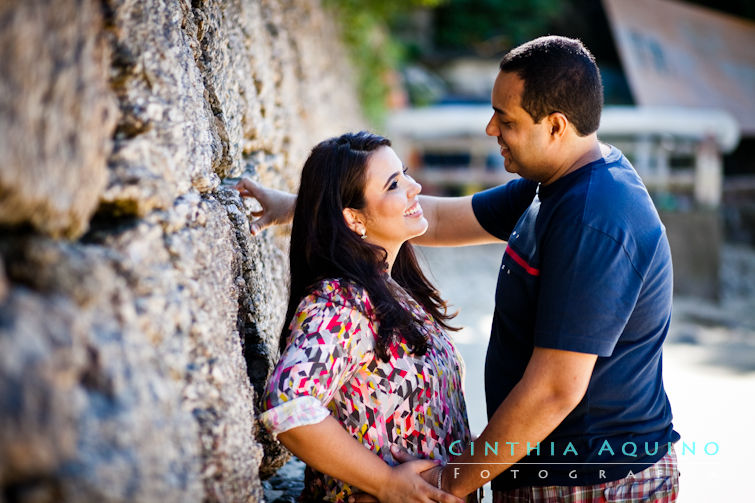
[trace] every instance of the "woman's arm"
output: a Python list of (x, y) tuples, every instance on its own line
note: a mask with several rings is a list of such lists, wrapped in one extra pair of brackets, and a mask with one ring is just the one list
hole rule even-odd
[(419, 473), (437, 465), (433, 460), (418, 460), (391, 467), (347, 433), (334, 417), (328, 416), (320, 423), (296, 427), (278, 435), (278, 439), (293, 453), (311, 467), (323, 473), (327, 474), (376, 497), (379, 501), (387, 503), (400, 502), (420, 502), (463, 503), (463, 500), (442, 491), (423, 480)]

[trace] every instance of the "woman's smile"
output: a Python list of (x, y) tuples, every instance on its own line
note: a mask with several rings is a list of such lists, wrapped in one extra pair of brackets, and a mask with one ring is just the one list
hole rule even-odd
[(417, 200), (410, 208), (404, 212), (404, 216), (407, 217), (418, 217), (423, 215), (422, 209), (418, 201)]

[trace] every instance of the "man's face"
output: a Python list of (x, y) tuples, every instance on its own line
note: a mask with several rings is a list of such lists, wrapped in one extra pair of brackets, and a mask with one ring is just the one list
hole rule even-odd
[(521, 106), (521, 98), (524, 88), (524, 81), (515, 73), (499, 72), (492, 91), (491, 99), (494, 112), (486, 128), (486, 134), (497, 138), (501, 154), (504, 158), (504, 166), (507, 171), (535, 181), (544, 181), (548, 179), (553, 168), (548, 161), (550, 141), (550, 123), (544, 119), (536, 124), (530, 115)]

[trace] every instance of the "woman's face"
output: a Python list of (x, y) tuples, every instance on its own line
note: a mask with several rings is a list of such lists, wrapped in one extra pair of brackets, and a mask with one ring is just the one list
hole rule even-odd
[[(392, 148), (383, 146), (373, 152), (368, 160), (364, 192), (365, 206), (362, 210), (357, 211), (366, 234), (366, 241), (385, 248), (389, 255), (395, 255), (402, 244), (410, 238), (424, 234), (429, 226), (416, 197), (421, 192), (421, 186), (406, 174), (404, 166)], [(361, 229), (357, 232), (361, 234)]]

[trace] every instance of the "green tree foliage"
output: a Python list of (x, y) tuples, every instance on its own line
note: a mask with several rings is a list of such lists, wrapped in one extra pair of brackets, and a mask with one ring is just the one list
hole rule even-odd
[(435, 44), (438, 49), (455, 52), (468, 52), (472, 49), (482, 53), (493, 53), (501, 51), (547, 33), (550, 24), (563, 10), (565, 0), (451, 0), (435, 10)]
[(335, 14), (341, 29), (342, 38), (348, 48), (355, 71), (359, 95), (366, 116), (376, 127), (381, 124), (384, 117), (386, 100), (389, 90), (388, 76), (406, 56), (423, 57), (397, 41), (390, 31), (390, 26), (417, 8), (431, 8), (434, 12), (434, 45), (437, 50), (459, 53), (475, 53), (490, 56), (501, 52), (516, 44), (546, 33), (549, 25), (562, 11), (563, 4), (568, 0), (323, 0), (323, 4)]
[(397, 67), (401, 58), (402, 48), (391, 36), (388, 27), (396, 17), (418, 7), (435, 7), (445, 0), (323, 0), (323, 4), (336, 14), (341, 30), (343, 39), (350, 53), (351, 59), (357, 73), (357, 85), (361, 103), (367, 119), (375, 125), (380, 125), (384, 117), (386, 100), (389, 90), (389, 85), (387, 79), (389, 72)]

